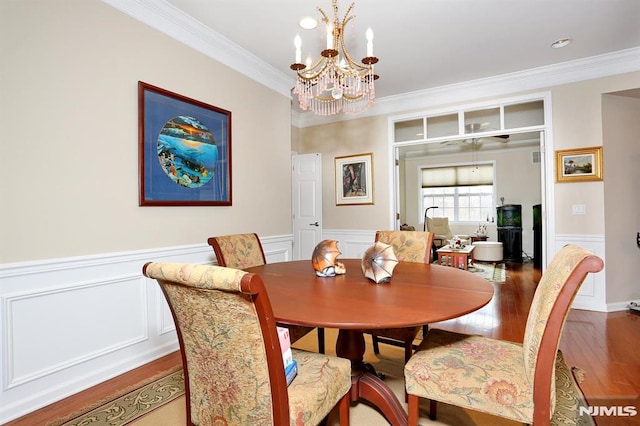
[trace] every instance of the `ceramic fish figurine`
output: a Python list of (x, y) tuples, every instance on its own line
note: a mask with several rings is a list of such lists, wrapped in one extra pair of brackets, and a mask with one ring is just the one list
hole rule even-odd
[(314, 249), (312, 257), (312, 264), (317, 276), (322, 277), (331, 277), (339, 274), (343, 274), (347, 271), (343, 263), (336, 261), (337, 256), (341, 254), (337, 245), (337, 241), (333, 240), (323, 240)]
[(398, 263), (397, 257), (392, 246), (388, 244), (379, 241), (367, 249), (363, 255), (361, 264), (363, 273), (365, 277), (377, 283), (386, 283), (390, 281), (395, 267)]

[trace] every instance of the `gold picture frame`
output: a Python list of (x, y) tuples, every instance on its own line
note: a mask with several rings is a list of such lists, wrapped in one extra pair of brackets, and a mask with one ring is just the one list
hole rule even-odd
[(592, 147), (575, 149), (559, 150), (556, 151), (556, 183), (570, 182), (603, 181), (602, 150), (602, 146), (597, 147)]
[(373, 196), (374, 192), (373, 169), (373, 153), (365, 153), (356, 155), (344, 156), (335, 158), (335, 179), (336, 205), (369, 205), (374, 204)]

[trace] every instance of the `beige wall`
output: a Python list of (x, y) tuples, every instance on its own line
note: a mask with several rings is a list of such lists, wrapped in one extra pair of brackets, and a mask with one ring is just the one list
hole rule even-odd
[(298, 152), (300, 149), (300, 137), (301, 131), (302, 130), (297, 127), (293, 126), (291, 126), (291, 151), (294, 152)]
[[(10, 262), (202, 243), (212, 234), (254, 231), (262, 235), (291, 234), (290, 173), (291, 109), (290, 100), (97, 0), (37, 1), (4, 1), (0, 3), (0, 51), (2, 55), (2, 78), (0, 82), (0, 126), (2, 130), (2, 166), (0, 170), (2, 217), (0, 224), (0, 261)], [(232, 112), (232, 161), (233, 207), (138, 207), (137, 84), (140, 80)]]
[[(553, 136), (556, 150), (595, 146), (603, 146), (603, 182), (565, 183), (555, 185), (555, 206), (556, 234), (582, 234), (605, 235), (606, 303), (635, 301), (640, 297), (640, 291), (637, 284), (639, 253), (634, 237), (638, 223), (629, 221), (625, 213), (621, 217), (609, 203), (624, 205), (630, 212), (638, 212), (640, 208), (640, 197), (638, 193), (638, 124), (637, 105), (633, 102), (604, 102), (607, 93), (640, 88), (640, 73), (636, 72), (561, 86), (553, 88)], [(586, 215), (572, 215), (572, 204), (585, 204)], [(629, 165), (629, 171), (620, 172), (621, 161)], [(619, 138), (612, 136), (614, 127)], [(606, 122), (607, 128), (608, 134), (603, 130)], [(615, 120), (613, 111), (620, 117)], [(610, 109), (605, 111), (605, 103)], [(631, 229), (623, 230), (626, 225)]]
[[(336, 229), (376, 229), (391, 226), (390, 221), (392, 183), (389, 178), (390, 158), (387, 123), (387, 116), (377, 116), (306, 128), (302, 129), (299, 146), (301, 153), (319, 152), (323, 154), (323, 165), (324, 227)], [(551, 92), (552, 132), (549, 136), (556, 150), (603, 145), (603, 125), (602, 94), (640, 88), (640, 71), (547, 88)], [(605, 232), (605, 182), (581, 182), (577, 183), (552, 183), (555, 211), (555, 235), (588, 235), (609, 237)], [(356, 154), (364, 152), (375, 152), (376, 173), (375, 206), (336, 207), (334, 200), (333, 177), (333, 156)], [(607, 271), (607, 303), (635, 300), (639, 297), (638, 290), (610, 279)], [(612, 191), (620, 185), (627, 189), (630, 184), (617, 181), (607, 175), (606, 166), (608, 156), (626, 155), (629, 144), (637, 143), (637, 135), (634, 141), (626, 140), (618, 144), (607, 145), (604, 150), (606, 187)], [(633, 247), (634, 261), (621, 266), (625, 269), (624, 276), (637, 275), (638, 249)], [(572, 215), (572, 204), (585, 204), (586, 215)], [(607, 244), (607, 258), (618, 256), (621, 252)], [(640, 208), (636, 197), (628, 208), (637, 212)], [(476, 99), (469, 99), (468, 103), (481, 101)], [(634, 229), (628, 239), (639, 229)], [(517, 96), (523, 93), (515, 93), (511, 96)], [(638, 191), (637, 186), (633, 190)]]
[[(307, 153), (318, 152), (322, 153), (323, 195), (323, 227), (333, 229), (363, 229), (368, 230), (391, 226), (389, 219), (391, 213), (390, 208), (393, 198), (390, 191), (389, 172), (390, 165), (387, 138), (387, 124), (386, 117), (378, 116), (311, 127), (302, 129), (300, 143), (300, 153)], [(335, 189), (335, 157), (360, 154), (373, 152), (374, 205), (346, 206), (336, 206)]]
[(640, 231), (640, 145), (639, 141), (640, 129), (640, 99), (620, 96), (605, 95), (602, 99), (603, 120), (604, 170), (604, 199), (607, 264), (607, 282), (611, 284), (607, 286), (607, 299), (615, 298), (619, 294), (629, 294), (628, 300), (638, 300), (640, 296), (640, 282), (639, 273), (640, 249), (636, 245), (636, 233)]

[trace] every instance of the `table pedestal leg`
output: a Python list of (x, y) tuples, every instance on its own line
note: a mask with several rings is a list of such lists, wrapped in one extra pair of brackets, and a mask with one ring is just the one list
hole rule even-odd
[(352, 381), (351, 400), (355, 402), (361, 399), (368, 401), (380, 409), (389, 422), (394, 426), (407, 425), (407, 414), (399, 400), (388, 386), (376, 375), (375, 370), (371, 365), (364, 363), (363, 358), (365, 350), (365, 343), (362, 331), (354, 330), (346, 330), (340, 329), (336, 345), (336, 354), (341, 357), (351, 360), (352, 370)]

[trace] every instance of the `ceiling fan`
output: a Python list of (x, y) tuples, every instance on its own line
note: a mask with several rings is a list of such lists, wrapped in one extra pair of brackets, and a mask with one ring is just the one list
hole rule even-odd
[[(468, 148), (476, 149), (480, 147), (485, 140), (491, 140), (503, 143), (509, 142), (510, 135), (506, 134), (494, 135), (452, 140), (442, 142), (440, 143), (448, 146), (453, 145), (457, 145)], [(487, 131), (496, 130), (496, 129), (489, 127), (490, 123), (472, 123), (465, 125), (465, 134), (474, 134)]]

